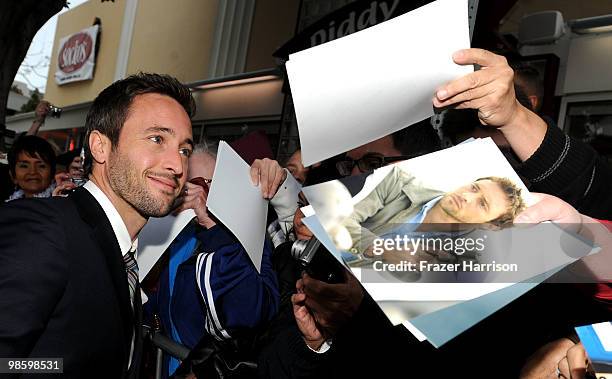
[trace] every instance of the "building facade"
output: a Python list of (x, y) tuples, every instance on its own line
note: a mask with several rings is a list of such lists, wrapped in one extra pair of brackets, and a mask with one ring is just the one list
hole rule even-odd
[[(60, 15), (58, 19), (46, 90), (45, 99), (64, 110), (60, 118), (48, 118), (39, 134), (67, 150), (81, 146), (84, 133), (85, 117), (92, 101), (100, 91), (114, 81), (138, 72), (156, 72), (174, 76), (192, 88), (197, 105), (197, 112), (193, 120), (195, 140), (204, 137), (231, 140), (256, 130), (265, 131), (273, 145), (277, 144), (283, 103), (282, 80), (272, 53), (294, 35), (300, 0), (176, 0), (116, 0), (112, 3), (90, 0)], [(55, 78), (60, 56), (60, 42), (67, 37), (95, 24), (101, 25), (92, 79), (58, 85)], [(18, 133), (28, 130), (34, 118), (33, 112), (7, 118), (7, 128)]]

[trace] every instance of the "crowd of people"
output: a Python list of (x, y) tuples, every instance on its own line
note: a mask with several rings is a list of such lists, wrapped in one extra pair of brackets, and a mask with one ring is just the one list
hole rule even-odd
[[(499, 178), (483, 178), (474, 185), (508, 196), (504, 207), (493, 209), (482, 219), (468, 221), (499, 224), (557, 222), (602, 246), (602, 251), (562, 270), (588, 273), (590, 280), (584, 284), (554, 283), (554, 277), (439, 349), (420, 342), (401, 326), (394, 327), (353, 275), (346, 272), (341, 283), (326, 283), (305, 273), (292, 254), (295, 241), (314, 238), (303, 222), (301, 207), (308, 204), (300, 187), (346, 176), (363, 181), (363, 174), (383, 166), (441, 149), (440, 138), (429, 119), (310, 167), (303, 167), (298, 149), (283, 167), (275, 160), (257, 159), (251, 164), (251, 178), (275, 215), (268, 228), (259, 272), (252, 264), (242, 245), (221, 221), (208, 212), (206, 204), (215, 169), (216, 145), (209, 140), (194, 144), (190, 119), (196, 109), (190, 91), (173, 77), (157, 74), (137, 74), (111, 84), (96, 97), (87, 116), (83, 154), (75, 151), (63, 157), (63, 170), (56, 170), (57, 155), (49, 143), (36, 135), (49, 104), (41, 103), (36, 112), (39, 117), (28, 133), (16, 140), (8, 156), (10, 177), (15, 188), (0, 210), (0, 358), (62, 357), (64, 377), (137, 378), (151, 376), (156, 348), (141, 326), (146, 323), (167, 337), (160, 369), (161, 377), (209, 377), (316, 378), (361, 377), (370, 373), (386, 377), (462, 377), (583, 378), (588, 372), (585, 352), (572, 332), (575, 326), (612, 319), (612, 247), (609, 231), (612, 214), (612, 167), (589, 146), (564, 134), (552, 121), (536, 114), (542, 91), (518, 78), (504, 57), (477, 48), (455, 52), (454, 61), (461, 65), (479, 65), (481, 69), (443, 85), (432, 97), (433, 108), (446, 109), (443, 130), (456, 144), (471, 136), (491, 135), (539, 201), (526, 209), (516, 189)], [(160, 217), (192, 208), (197, 216), (179, 234), (143, 283), (139, 282), (137, 259), (138, 235), (150, 217)], [(385, 184), (384, 201), (397, 203), (396, 214), (411, 215), (433, 197), (417, 203), (415, 194), (403, 190), (410, 180), (394, 175)], [(443, 199), (419, 223), (449, 222)], [(362, 213), (365, 218), (379, 217), (382, 228), (396, 215), (379, 215), (380, 207), (372, 206)], [(475, 198), (465, 197), (468, 211)], [(359, 239), (357, 223), (352, 233)]]
[[(58, 155), (59, 148), (50, 143), (43, 138), (37, 136), (38, 131), (44, 123), (50, 108), (50, 103), (43, 100), (37, 106), (35, 110), (36, 117), (29, 130), (23, 135), (18, 136), (7, 155), (8, 170), (2, 170), (2, 181), (3, 187), (0, 193), (2, 201), (10, 201), (22, 198), (30, 198), (35, 197), (42, 198), (61, 195), (74, 188), (84, 180), (80, 153), (74, 150)], [(10, 190), (12, 183), (14, 188)]]

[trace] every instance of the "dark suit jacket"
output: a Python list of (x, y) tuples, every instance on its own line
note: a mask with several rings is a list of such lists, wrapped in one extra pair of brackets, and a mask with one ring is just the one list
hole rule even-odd
[[(0, 207), (0, 357), (31, 357), (64, 358), (64, 378), (137, 378), (141, 346), (141, 329), (136, 327), (134, 355), (129, 373), (127, 371), (132, 332), (141, 319), (141, 305), (133, 312), (130, 304), (128, 282), (121, 252), (111, 225), (102, 208), (87, 190), (79, 188), (66, 198), (16, 200)], [(141, 304), (138, 290), (136, 303)], [(39, 379), (43, 375), (32, 375)]]

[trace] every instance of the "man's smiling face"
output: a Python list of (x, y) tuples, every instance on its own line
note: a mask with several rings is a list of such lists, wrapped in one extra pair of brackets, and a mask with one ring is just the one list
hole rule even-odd
[(169, 213), (187, 178), (187, 163), (193, 148), (191, 122), (183, 107), (175, 100), (167, 96), (153, 93), (136, 96), (131, 104), (128, 116), (121, 130), (117, 146), (110, 152), (108, 174), (109, 180), (112, 190), (145, 217), (162, 217)]

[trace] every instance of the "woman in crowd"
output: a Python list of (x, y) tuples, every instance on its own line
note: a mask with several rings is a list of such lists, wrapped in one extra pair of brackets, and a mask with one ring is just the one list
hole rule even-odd
[(55, 186), (53, 179), (55, 173), (56, 157), (51, 145), (45, 140), (36, 136), (23, 136), (16, 141), (8, 155), (9, 171), (12, 181), (15, 186), (15, 190), (7, 201), (23, 198), (42, 197), (51, 197)]

